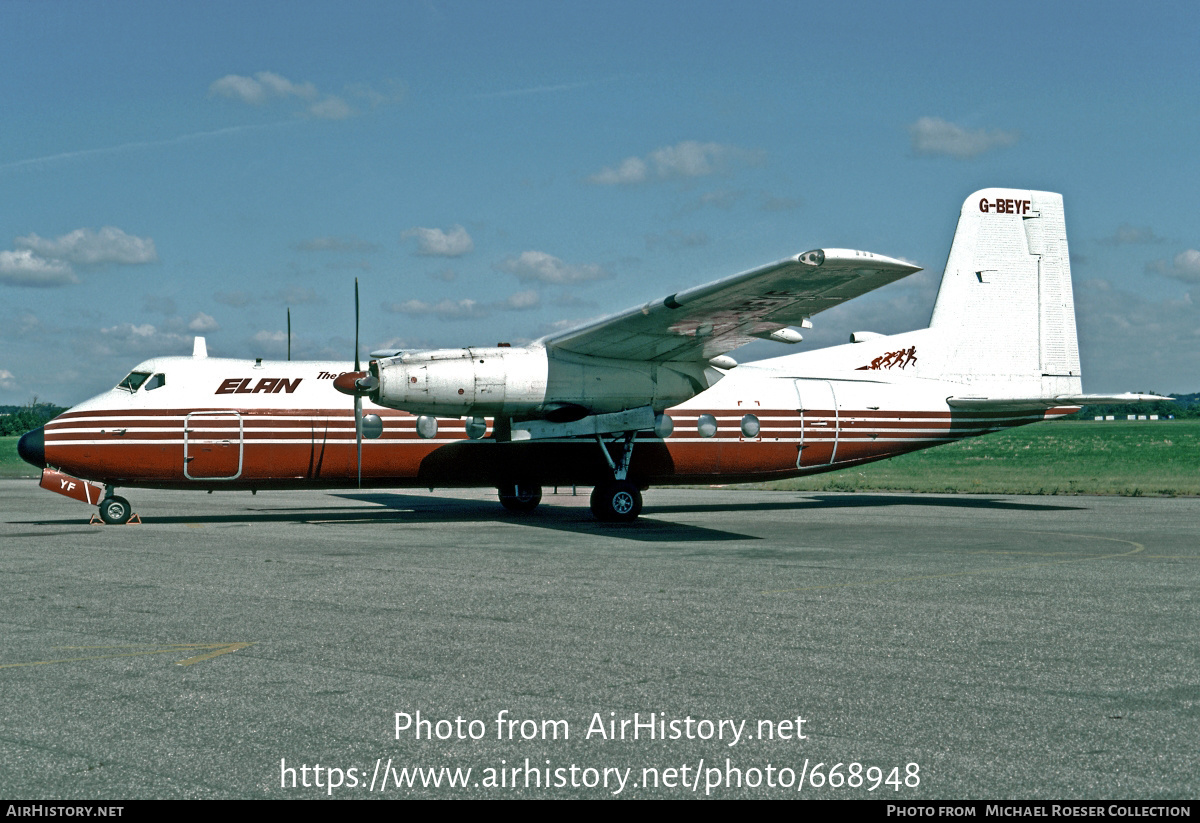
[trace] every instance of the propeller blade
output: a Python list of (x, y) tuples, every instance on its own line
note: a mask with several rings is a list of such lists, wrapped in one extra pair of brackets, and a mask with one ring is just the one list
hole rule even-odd
[[(362, 400), (360, 394), (354, 393), (354, 411), (356, 438), (357, 462), (357, 485), (361, 490), (362, 470)], [(354, 369), (355, 373), (361, 372), (361, 368), (359, 352), (359, 340), (360, 308), (358, 279), (356, 276), (355, 281), (355, 338)]]
[(358, 472), (357, 479), (358, 488), (362, 489), (362, 441), (363, 437), (362, 424), (362, 401), (361, 396), (355, 394), (354, 401), (357, 456), (357, 468)]

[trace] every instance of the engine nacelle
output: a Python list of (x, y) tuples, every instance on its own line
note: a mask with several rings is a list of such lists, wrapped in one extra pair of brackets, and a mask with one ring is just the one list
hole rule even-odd
[(371, 396), (376, 404), (413, 413), (446, 417), (493, 416), (566, 420), (650, 405), (657, 412), (683, 402), (714, 384), (723, 374), (703, 363), (657, 363), (604, 359), (548, 350), (537, 345), (525, 347), (447, 349), (410, 352), (371, 362), (371, 373), (378, 376), (379, 387)]

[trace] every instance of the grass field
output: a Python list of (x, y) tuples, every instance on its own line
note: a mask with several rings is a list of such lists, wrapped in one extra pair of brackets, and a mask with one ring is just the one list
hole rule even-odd
[(948, 493), (1171, 495), (1200, 495), (1200, 419), (1145, 422), (1056, 421), (1028, 426), (936, 447), (853, 469), (769, 483), (746, 485), (762, 489), (841, 491), (882, 490)]
[[(788, 490), (839, 491), (881, 490), (950, 493), (1173, 495), (1200, 495), (1200, 420), (1144, 422), (1059, 421), (1033, 425), (950, 444), (853, 469), (746, 487)], [(17, 437), (0, 438), (0, 477), (36, 476), (36, 470), (19, 459), (16, 450)]]
[(38, 476), (39, 472), (31, 466), (20, 459), (16, 449), (19, 438), (15, 437), (0, 437), (0, 477), (7, 478), (29, 476)]

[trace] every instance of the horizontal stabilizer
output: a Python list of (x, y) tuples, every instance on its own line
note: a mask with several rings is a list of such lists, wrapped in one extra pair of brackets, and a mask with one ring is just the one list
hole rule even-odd
[(1173, 398), (1147, 394), (1126, 393), (1114, 395), (1093, 394), (1061, 395), (1046, 397), (1029, 397), (1021, 398), (952, 396), (947, 399), (947, 404), (954, 408), (981, 410), (1039, 409), (1107, 404), (1124, 404), (1147, 403), (1174, 399)]

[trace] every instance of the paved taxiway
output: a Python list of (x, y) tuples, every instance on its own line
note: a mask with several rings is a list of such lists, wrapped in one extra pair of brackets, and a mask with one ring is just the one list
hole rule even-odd
[[(919, 763), (919, 788), (804, 789), (801, 796), (916, 798), (1193, 798), (1200, 794), (1200, 553), (1200, 499), (768, 493), (722, 490), (650, 490), (642, 521), (632, 525), (595, 524), (583, 497), (550, 496), (535, 516), (509, 516), (484, 492), (194, 494), (130, 490), (144, 526), (85, 526), (91, 508), (38, 489), (34, 481), (0, 480), (0, 796), (32, 798), (325, 796), (325, 788), (280, 789), (281, 763), (360, 770), (362, 786), (336, 789), (334, 797), (364, 797), (378, 757), (399, 766), (473, 767), (472, 783), (499, 765), (634, 769), (622, 797), (691, 796), (692, 790), (641, 787), (642, 767), (786, 768), (856, 762), (886, 769)], [(583, 739), (595, 714), (747, 721), (742, 741)], [(478, 741), (394, 739), (395, 711), (486, 722), (488, 734)], [(496, 740), (495, 717), (504, 709), (513, 719), (568, 720), (570, 741)], [(605, 796), (613, 789), (527, 789), (388, 790), (384, 795)], [(757, 722), (800, 715), (807, 741), (748, 740)], [(793, 795), (795, 790), (720, 787), (715, 797)]]

